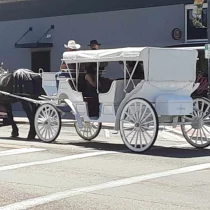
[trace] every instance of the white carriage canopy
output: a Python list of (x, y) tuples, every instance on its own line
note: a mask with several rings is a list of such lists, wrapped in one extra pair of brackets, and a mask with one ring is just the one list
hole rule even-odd
[(197, 50), (193, 49), (164, 48), (150, 47), (130, 47), (126, 48), (109, 49), (91, 50), (84, 50), (68, 52), (63, 52), (63, 59), (67, 64), (72, 63), (100, 62), (125, 61), (143, 61), (144, 69), (145, 80), (154, 81), (185, 81), (195, 82), (196, 76), (196, 65), (198, 54)]

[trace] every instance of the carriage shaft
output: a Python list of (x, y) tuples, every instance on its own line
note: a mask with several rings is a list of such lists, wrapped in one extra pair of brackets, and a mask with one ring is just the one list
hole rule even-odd
[(6, 95), (11, 97), (16, 98), (30, 102), (37, 104), (42, 104), (45, 102), (41, 101), (40, 101), (32, 99), (25, 97), (20, 96), (13, 94), (3, 91), (0, 91), (0, 94)]

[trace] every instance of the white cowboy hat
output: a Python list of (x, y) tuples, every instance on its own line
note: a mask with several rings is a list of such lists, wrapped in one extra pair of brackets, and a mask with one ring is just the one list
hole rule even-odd
[(69, 40), (67, 46), (65, 43), (64, 46), (66, 48), (74, 49), (78, 49), (82, 46), (79, 44), (75, 44), (77, 43), (73, 40)]

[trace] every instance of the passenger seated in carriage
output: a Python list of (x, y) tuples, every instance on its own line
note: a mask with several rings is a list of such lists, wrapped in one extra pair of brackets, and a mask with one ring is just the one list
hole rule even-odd
[[(101, 88), (100, 86), (99, 91), (100, 93), (104, 93), (108, 92), (114, 79), (101, 77), (102, 76), (99, 76), (99, 80), (101, 84)], [(138, 62), (138, 63), (134, 72), (132, 76), (132, 79), (140, 79), (140, 80), (144, 79), (143, 62)], [(126, 73), (126, 78), (129, 79), (131, 75), (136, 64), (136, 61), (127, 61), (126, 64), (127, 69)], [(124, 71), (123, 63), (124, 62), (120, 61), (119, 64), (121, 64)], [(116, 80), (121, 80), (125, 78), (118, 78), (120, 79), (115, 79)]]
[[(55, 77), (56, 81), (56, 85), (58, 89), (59, 81), (56, 79), (61, 76), (68, 78), (70, 78), (69, 71), (68, 73), (67, 69), (76, 70), (76, 64), (72, 64), (68, 65), (68, 69), (66, 63), (64, 62), (63, 61), (60, 67), (60, 71), (56, 73)], [(65, 44), (64, 43), (64, 47), (67, 48), (67, 51), (75, 51), (79, 50), (81, 46), (80, 44), (75, 44), (77, 43), (73, 40), (69, 40), (67, 45)], [(74, 74), (71, 76), (75, 76)]]
[[(99, 115), (99, 100), (97, 90), (97, 68), (95, 64), (96, 63), (92, 63), (92, 65), (88, 65), (90, 66), (86, 67), (85, 78), (84, 76), (85, 82), (85, 88), (84, 88), (82, 93), (83, 93), (84, 100), (88, 103), (89, 117), (98, 117)], [(100, 82), (98, 82), (98, 86), (100, 89)]]

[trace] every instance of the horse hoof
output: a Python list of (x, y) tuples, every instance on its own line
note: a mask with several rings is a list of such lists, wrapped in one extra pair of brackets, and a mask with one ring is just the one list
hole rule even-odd
[(35, 136), (34, 135), (30, 135), (26, 138), (28, 139), (32, 139), (30, 140), (35, 139)]
[(19, 133), (17, 132), (12, 132), (11, 135), (11, 137), (18, 137), (19, 135)]

